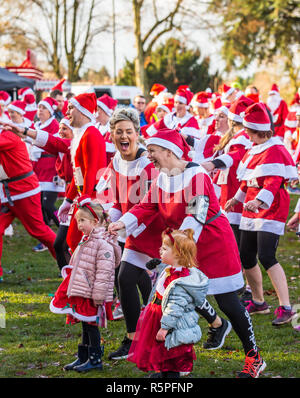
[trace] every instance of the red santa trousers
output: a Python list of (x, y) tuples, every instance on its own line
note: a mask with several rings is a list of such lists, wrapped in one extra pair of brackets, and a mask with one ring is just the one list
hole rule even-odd
[[(42, 213), (40, 192), (38, 194), (14, 201), (14, 206), (10, 206), (7, 202), (5, 206), (9, 210), (0, 213), (0, 261), (2, 256), (3, 240), (3, 235), (5, 230), (12, 222), (17, 217), (21, 222), (28, 233), (48, 247), (49, 250), (53, 257), (56, 258), (54, 247), (53, 247), (56, 236), (55, 232), (48, 226), (44, 222)], [(2, 276), (2, 269), (0, 264), (0, 276)]]

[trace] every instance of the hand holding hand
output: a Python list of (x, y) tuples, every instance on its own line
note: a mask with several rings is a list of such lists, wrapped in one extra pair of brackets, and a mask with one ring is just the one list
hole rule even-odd
[(123, 222), (119, 221), (111, 223), (108, 227), (108, 232), (112, 235), (117, 235), (117, 232), (120, 230), (125, 228), (125, 224)]
[(70, 210), (72, 204), (65, 199), (61, 205), (58, 210), (58, 217), (61, 222), (66, 222), (68, 219), (68, 214)]
[(169, 330), (165, 329), (160, 328), (158, 332), (157, 331), (156, 340), (161, 342), (165, 341), (165, 338), (168, 332), (168, 331)]
[(214, 170), (215, 169), (215, 165), (211, 162), (210, 161), (208, 162), (201, 163), (201, 166), (206, 169), (207, 172), (210, 172)]

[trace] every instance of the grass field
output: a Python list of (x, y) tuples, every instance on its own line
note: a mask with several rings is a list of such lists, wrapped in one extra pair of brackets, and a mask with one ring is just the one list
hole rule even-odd
[[(126, 361), (111, 362), (107, 359), (108, 353), (117, 348), (125, 334), (124, 321), (108, 322), (108, 328), (100, 330), (105, 345), (104, 368), (102, 372), (93, 371), (85, 374), (79, 374), (75, 372), (64, 372), (62, 369), (65, 364), (74, 360), (81, 334), (81, 325), (69, 326), (65, 324), (65, 317), (53, 314), (49, 310), (50, 295), (54, 293), (61, 281), (56, 263), (47, 251), (42, 253), (33, 253), (32, 248), (37, 242), (29, 236), (19, 222), (14, 221), (14, 237), (4, 237), (3, 261), (4, 282), (0, 284), (0, 309), (5, 310), (5, 327), (0, 327), (0, 378), (142, 378), (146, 375), (137, 369), (133, 364)], [(274, 311), (277, 305), (277, 298), (270, 282), (263, 270), (266, 300), (271, 307), (271, 314), (252, 316), (257, 343), (268, 366), (261, 378), (300, 378), (300, 333), (294, 330), (290, 324), (276, 328), (271, 325)], [(195, 346), (197, 357), (191, 377), (198, 378), (234, 378), (243, 365), (244, 357), (241, 344), (233, 331), (228, 336), (222, 349), (215, 351), (206, 351), (201, 347), (207, 332), (207, 323), (200, 319), (203, 335), (202, 341)], [(300, 250), (300, 243), (294, 232), (288, 232), (281, 238), (278, 250), (278, 259), (285, 269), (289, 285), (292, 305), (300, 304), (300, 274), (299, 270)], [(291, 210), (299, 197), (292, 196)], [(214, 299), (209, 297), (210, 303), (215, 304)]]

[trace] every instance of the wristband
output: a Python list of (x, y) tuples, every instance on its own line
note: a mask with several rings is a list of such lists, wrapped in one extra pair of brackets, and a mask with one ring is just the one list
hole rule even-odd
[(28, 132), (29, 128), (27, 126), (26, 128), (25, 126), (23, 135), (25, 135), (26, 136)]

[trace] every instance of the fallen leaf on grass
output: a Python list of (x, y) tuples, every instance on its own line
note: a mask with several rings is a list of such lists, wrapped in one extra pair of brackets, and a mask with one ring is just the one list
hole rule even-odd
[(24, 346), (21, 342), (18, 346), (18, 348), (23, 348)]
[(19, 371), (14, 374), (17, 376), (22, 376), (27, 374), (27, 373), (23, 371)]

